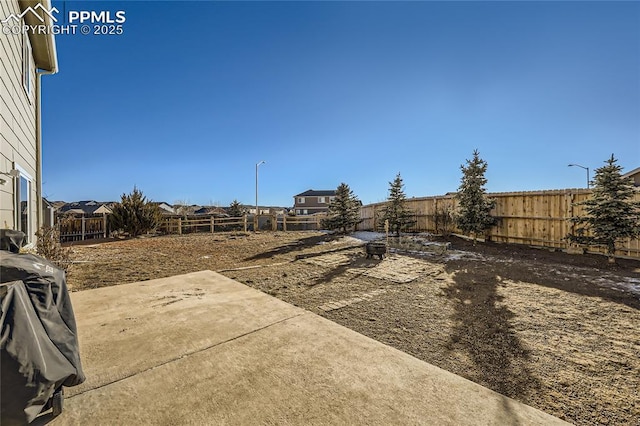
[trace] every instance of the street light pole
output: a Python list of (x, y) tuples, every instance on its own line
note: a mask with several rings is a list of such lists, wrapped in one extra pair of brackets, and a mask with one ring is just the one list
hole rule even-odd
[(254, 232), (257, 232), (259, 219), (258, 221), (258, 168), (261, 164), (265, 164), (267, 162), (263, 160), (262, 161), (256, 163), (255, 180), (256, 178), (255, 189), (255, 204), (256, 210), (255, 208), (254, 225)]
[(589, 168), (578, 164), (570, 164), (568, 165), (569, 167), (574, 166), (579, 167), (586, 170), (587, 178), (587, 189), (591, 188), (590, 187), (590, 183)]

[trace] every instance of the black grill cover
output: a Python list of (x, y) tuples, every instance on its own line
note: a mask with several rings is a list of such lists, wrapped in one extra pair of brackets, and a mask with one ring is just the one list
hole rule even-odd
[(1, 301), (0, 366), (1, 370), (0, 401), (1, 408), (0, 421), (1, 425), (22, 424), (30, 422), (38, 415), (55, 390), (63, 386), (76, 386), (85, 380), (81, 365), (75, 319), (65, 280), (65, 273), (41, 257), (29, 254), (17, 254), (0, 250), (0, 295)]
[(6, 229), (0, 229), (0, 250), (6, 250), (10, 251), (14, 253), (18, 253), (24, 242), (25, 236), (24, 232), (14, 230)]

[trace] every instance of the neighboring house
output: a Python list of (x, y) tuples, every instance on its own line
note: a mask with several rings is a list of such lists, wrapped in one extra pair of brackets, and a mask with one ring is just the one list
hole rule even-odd
[(227, 213), (224, 208), (217, 207), (213, 206), (204, 206), (199, 209), (195, 210), (194, 214), (199, 215), (205, 215), (217, 217), (230, 217)]
[[(258, 206), (258, 214), (261, 215), (267, 215), (271, 214), (272, 210), (272, 208), (267, 206)], [(248, 214), (253, 215), (256, 213), (256, 207), (254, 206), (247, 206), (246, 210)]]
[(163, 215), (172, 215), (176, 214), (176, 211), (174, 207), (169, 204), (165, 202), (151, 202), (151, 204), (154, 204), (158, 206), (160, 210)]
[[(288, 210), (287, 208), (276, 206), (258, 206), (258, 210), (260, 215), (280, 215), (287, 214)], [(254, 215), (256, 211), (255, 205), (251, 206), (247, 205), (243, 205), (242, 207), (245, 212), (250, 215)]]
[(60, 208), (66, 204), (68, 204), (64, 201), (51, 201), (50, 203), (54, 208), (55, 210), (59, 210)]
[(195, 214), (195, 212), (203, 208), (201, 207), (203, 206), (195, 205), (189, 205), (175, 204), (173, 205), (175, 212), (175, 214), (180, 215), (187, 216)]
[(67, 203), (58, 209), (58, 212), (65, 214), (72, 214), (88, 216), (103, 214), (112, 214), (111, 203), (102, 203), (91, 200), (88, 201), (82, 201)]
[(294, 196), (294, 211), (296, 215), (309, 215), (319, 213), (324, 213), (328, 211), (329, 203), (335, 198), (336, 192), (335, 190), (313, 190), (309, 190)]
[(270, 207), (269, 210), (269, 214), (281, 215), (285, 215), (288, 214), (288, 210), (287, 208), (279, 207)]
[(640, 167), (637, 167), (639, 168), (634, 169), (627, 173), (622, 176), (626, 178), (630, 176), (633, 180), (635, 188), (640, 188)]
[[(3, 29), (0, 33), (0, 217), (0, 228), (20, 230), (26, 234), (28, 243), (35, 242), (36, 231), (43, 226), (42, 176), (41, 88), (41, 75), (57, 73), (58, 69), (55, 38), (53, 34), (45, 34), (39, 31), (14, 34), (10, 31), (3, 31), (8, 26), (38, 25), (42, 23), (33, 12), (29, 12), (20, 20), (11, 18), (4, 24), (0, 23)], [(51, 10), (50, 0), (29, 1), (3, 0), (0, 4), (0, 20), (6, 20), (11, 15), (18, 16), (30, 7), (42, 17), (45, 25), (52, 25), (52, 20), (42, 9)]]

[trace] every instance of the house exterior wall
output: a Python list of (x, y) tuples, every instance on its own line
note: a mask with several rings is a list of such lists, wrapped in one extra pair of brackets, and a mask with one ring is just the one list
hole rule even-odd
[[(0, 172), (7, 172), (14, 168), (22, 171), (23, 176), (28, 175), (31, 179), (29, 198), (31, 202), (29, 208), (29, 241), (35, 241), (37, 218), (36, 170), (37, 166), (36, 145), (36, 73), (33, 56), (30, 61), (29, 77), (32, 93), (28, 95), (23, 86), (23, 36), (0, 33)], [(0, 227), (14, 229), (19, 227), (18, 215), (19, 208), (16, 201), (16, 194), (20, 179), (2, 175), (7, 182), (0, 186)], [(17, 0), (0, 1), (0, 17), (4, 18), (10, 14), (20, 14), (20, 9)]]
[[(321, 212), (327, 212), (330, 200), (335, 197), (331, 196), (294, 196), (294, 209), (295, 213), (299, 215), (320, 213)], [(324, 202), (321, 202), (321, 199), (324, 199)], [(303, 212), (306, 210), (306, 213)]]

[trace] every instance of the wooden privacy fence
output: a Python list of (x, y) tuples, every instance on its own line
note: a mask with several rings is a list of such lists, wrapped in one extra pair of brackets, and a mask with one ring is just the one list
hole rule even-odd
[[(592, 190), (582, 189), (569, 189), (543, 191), (498, 193), (488, 194), (489, 197), (496, 200), (496, 206), (492, 214), (499, 222), (487, 232), (485, 238), (498, 242), (514, 243), (564, 249), (570, 246), (565, 236), (575, 231), (575, 225), (567, 219), (584, 214), (584, 207), (574, 205), (591, 197)], [(460, 233), (451, 220), (451, 215), (458, 206), (454, 195), (414, 198), (407, 200), (407, 207), (415, 212), (415, 223), (408, 231), (438, 233), (449, 232)], [(361, 222), (357, 227), (361, 230), (380, 230), (379, 216), (384, 208), (385, 203), (377, 203), (361, 207)], [(628, 239), (619, 244), (617, 255), (640, 258), (640, 239)], [(585, 247), (589, 252), (604, 253), (606, 249), (595, 247)], [(634, 201), (640, 201), (640, 192), (635, 192)]]
[(105, 238), (109, 237), (109, 224), (107, 214), (98, 216), (66, 217), (62, 219), (59, 218), (57, 224), (59, 231), (61, 242), (83, 241), (88, 239)]

